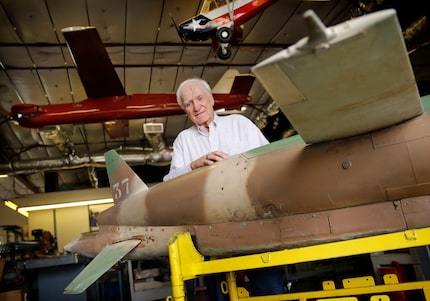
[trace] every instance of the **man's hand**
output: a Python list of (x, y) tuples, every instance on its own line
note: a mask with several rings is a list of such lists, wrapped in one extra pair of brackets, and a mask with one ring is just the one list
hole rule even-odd
[(228, 158), (229, 155), (223, 152), (219, 151), (215, 151), (201, 157), (196, 160), (191, 162), (190, 166), (192, 170), (205, 166), (213, 165), (216, 162), (221, 161), (227, 158)]

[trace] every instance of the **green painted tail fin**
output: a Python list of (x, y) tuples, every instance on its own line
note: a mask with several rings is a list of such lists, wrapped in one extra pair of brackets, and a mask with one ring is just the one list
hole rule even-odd
[(115, 150), (111, 150), (107, 152), (106, 151), (105, 156), (106, 166), (110, 184), (112, 191), (112, 196), (115, 203), (119, 202), (128, 197), (128, 195), (132, 193), (134, 194), (148, 189), (147, 185), (143, 182), (140, 178), (131, 168), (120, 156)]

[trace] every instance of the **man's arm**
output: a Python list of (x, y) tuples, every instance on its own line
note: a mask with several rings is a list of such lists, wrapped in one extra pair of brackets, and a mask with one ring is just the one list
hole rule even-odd
[(189, 165), (185, 165), (187, 166), (173, 168), (171, 167), (169, 173), (167, 174), (163, 177), (163, 181), (166, 181), (172, 179), (181, 175), (189, 172), (192, 170), (190, 166)]
[(228, 155), (226, 153), (219, 151), (213, 151), (203, 156), (198, 158), (187, 165), (180, 167), (173, 163), (179, 161), (172, 158), (171, 167), (169, 173), (163, 178), (163, 182), (168, 180), (186, 173), (190, 171), (204, 166), (208, 166), (212, 165), (217, 162), (227, 159)]
[(190, 164), (188, 164), (184, 161), (184, 157), (183, 155), (184, 149), (181, 144), (179, 140), (180, 140), (179, 137), (176, 138), (173, 144), (173, 153), (170, 168), (169, 173), (164, 176), (163, 181), (166, 181), (172, 179), (181, 175), (189, 172), (192, 170)]

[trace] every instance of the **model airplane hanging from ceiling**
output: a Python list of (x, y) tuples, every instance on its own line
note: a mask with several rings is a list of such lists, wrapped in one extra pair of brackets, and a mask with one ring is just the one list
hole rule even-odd
[[(177, 103), (175, 94), (137, 94), (127, 95), (125, 90), (116, 72), (103, 43), (95, 27), (70, 27), (62, 30), (88, 98), (82, 101), (74, 103), (42, 105), (32, 104), (18, 104), (11, 107), (11, 117), (24, 127), (33, 128), (40, 128), (48, 125), (71, 124), (79, 124), (103, 122), (106, 130), (111, 138), (128, 137), (128, 120), (182, 114), (182, 110)], [(224, 87), (220, 87), (214, 95), (216, 109), (239, 109), (246, 103), (250, 101), (249, 93), (255, 78), (250, 75), (240, 75), (232, 76), (232, 72), (227, 72), (221, 80), (226, 81)]]
[(182, 40), (189, 41), (205, 41), (211, 38), (214, 46), (217, 46), (217, 53), (218, 57), (225, 60), (231, 57), (231, 42), (240, 42), (243, 30), (241, 26), (247, 21), (277, 1), (277, 0), (205, 0), (200, 11), (199, 15), (180, 23), (177, 29), (178, 33)]
[[(217, 56), (221, 59), (226, 60), (231, 57), (231, 44), (240, 42), (243, 35), (243, 24), (259, 13), (279, 0), (204, 0), (199, 14), (181, 23), (176, 27), (179, 35), (183, 41), (205, 41), (211, 38), (214, 48), (217, 52)], [(301, 0), (304, 1), (328, 1), (326, 0)]]
[(114, 150), (105, 153), (108, 175), (115, 204), (98, 215), (99, 232), (87, 234), (66, 246), (66, 250), (95, 258), (66, 289), (66, 293), (81, 293), (117, 261), (123, 259), (146, 259), (167, 255), (169, 237), (174, 233), (188, 231), (192, 233), (200, 253), (206, 256), (221, 256), (269, 251), (430, 226), (430, 165), (427, 160), (430, 149), (430, 96), (420, 98), (395, 11), (386, 10), (357, 18), (327, 29), (311, 10), (304, 14), (310, 31), (309, 36), (257, 65), (252, 70), (271, 96), (275, 99), (300, 134), (229, 158), (225, 160), (148, 188)]

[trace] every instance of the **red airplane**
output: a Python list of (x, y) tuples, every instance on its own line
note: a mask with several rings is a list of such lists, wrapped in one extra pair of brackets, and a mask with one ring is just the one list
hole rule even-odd
[(241, 25), (277, 1), (278, 0), (235, 0), (231, 1), (227, 0), (205, 0), (200, 11), (199, 15), (180, 23), (177, 29), (181, 39), (188, 41), (204, 41), (211, 38), (214, 44), (214, 48), (219, 45), (217, 52), (218, 57), (225, 60), (231, 57), (231, 50), (230, 43), (240, 41), (242, 37), (243, 29)]
[[(128, 119), (134, 119), (183, 114), (183, 111), (177, 103), (175, 94), (137, 94), (127, 95), (123, 86), (116, 72), (100, 37), (95, 27), (70, 27), (62, 30), (88, 98), (76, 103), (41, 105), (33, 104), (18, 104), (11, 107), (11, 117), (24, 127), (33, 128), (40, 128), (47, 125), (70, 124), (78, 124), (104, 122), (106, 130), (111, 138), (128, 137)], [(254, 76), (248, 75), (236, 75), (230, 90), (225, 93), (214, 93), (215, 109), (238, 109), (250, 100), (249, 91), (254, 81)]]

